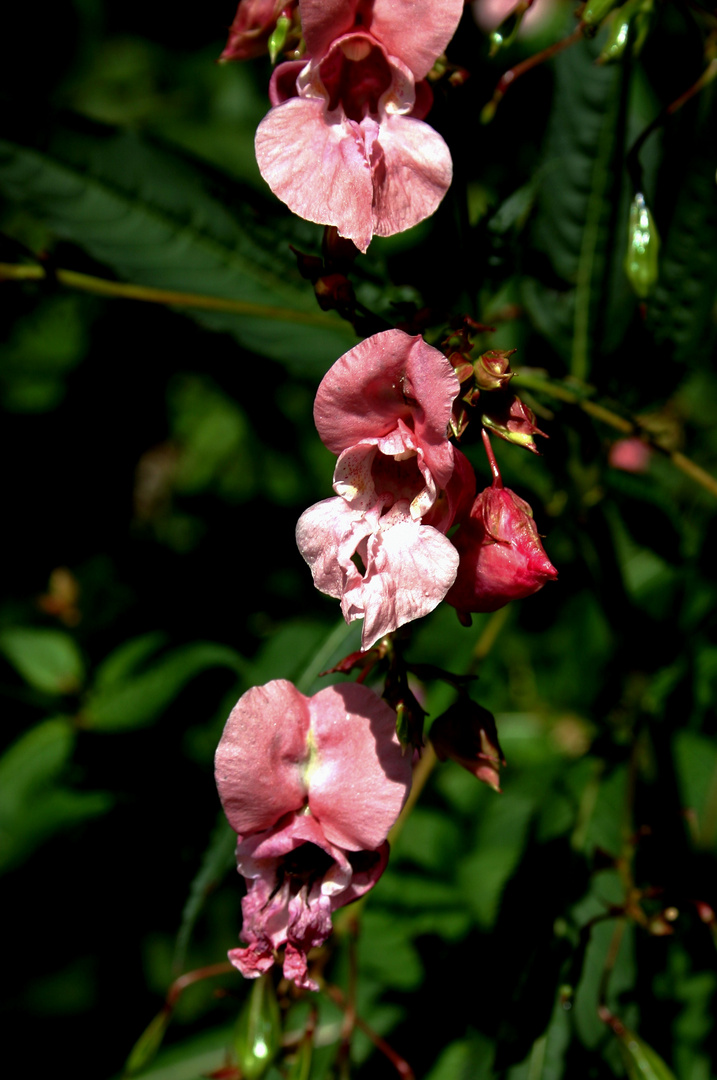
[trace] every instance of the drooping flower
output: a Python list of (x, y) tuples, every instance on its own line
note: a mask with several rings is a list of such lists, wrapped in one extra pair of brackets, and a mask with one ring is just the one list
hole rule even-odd
[(460, 556), (460, 564), (455, 582), (445, 600), (458, 609), (459, 615), (466, 616), (472, 612), (493, 612), (512, 600), (524, 598), (536, 592), (547, 582), (557, 577), (557, 572), (546, 555), (538, 534), (530, 505), (498, 481), (478, 494), (468, 517), (453, 536), (452, 541)]
[(340, 358), (320, 383), (313, 412), (319, 434), (328, 449), (339, 455), (332, 484), (338, 496), (319, 502), (303, 513), (297, 526), (297, 543), (319, 590), (339, 599), (347, 623), (363, 617), (362, 649), (366, 650), (383, 635), (435, 609), (453, 583), (458, 567), (458, 553), (445, 535), (458, 516), (467, 511), (474, 494), (474, 474), (468, 462), (448, 441), (447, 430), (459, 383), (448, 359), (418, 336), (412, 337), (399, 330), (389, 330), (367, 339)]
[(452, 181), (451, 155), (443, 139), (423, 121), (433, 99), (425, 77), (455, 32), (464, 5), (460, 0), (300, 0), (301, 19), (309, 60), (278, 65), (269, 90), (273, 107), (258, 127), (255, 146), (260, 171), (274, 193), (298, 215), (316, 223), (332, 225), (365, 252), (373, 235), (388, 236), (408, 229), (434, 212)]
[(244, 947), (229, 951), (229, 960), (248, 978), (256, 977), (275, 963), (275, 951), (284, 946), (283, 973), (301, 987), (317, 989), (307, 973), (307, 953), (331, 934), (331, 913), (371, 889), (383, 872), (388, 858), (387, 835), (407, 797), (411, 781), (410, 757), (402, 754), (395, 730), (396, 714), (368, 688), (355, 684), (332, 686), (307, 699), (287, 680), (276, 680), (245, 692), (230, 715), (216, 753), (215, 768), (217, 785), (227, 819), (238, 835), (237, 866), (249, 889), (242, 902)]

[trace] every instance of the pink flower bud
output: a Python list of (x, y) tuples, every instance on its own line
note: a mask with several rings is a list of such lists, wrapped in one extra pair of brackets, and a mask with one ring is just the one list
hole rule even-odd
[(557, 572), (548, 559), (537, 532), (530, 506), (510, 489), (492, 485), (477, 496), (469, 517), (451, 539), (459, 553), (460, 561), (457, 577), (445, 599), (463, 615), (473, 612), (493, 612), (514, 599), (522, 599), (539, 590), (546, 582), (557, 578)]

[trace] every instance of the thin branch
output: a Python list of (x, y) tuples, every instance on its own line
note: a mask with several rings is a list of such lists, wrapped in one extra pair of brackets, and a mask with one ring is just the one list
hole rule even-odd
[[(355, 1025), (369, 1038), (376, 1048), (384, 1054), (394, 1067), (403, 1080), (415, 1080), (414, 1072), (409, 1064), (391, 1047), (389, 1043), (376, 1032), (359, 1016), (355, 1014)], [(340, 988), (326, 982), (323, 987), (325, 993), (342, 1009), (347, 1009), (346, 999)]]
[(587, 391), (579, 391), (548, 379), (527, 369), (520, 369), (516, 374), (520, 375), (521, 383), (527, 387), (577, 407), (587, 414), (626, 435), (638, 436), (655, 450), (669, 458), (677, 468), (717, 498), (717, 479), (682, 453), (665, 447), (637, 417), (626, 417), (604, 406), (592, 401), (586, 396)]
[(174, 306), (224, 312), (240, 315), (301, 324), (322, 328), (336, 328), (337, 322), (319, 312), (313, 313), (219, 297), (160, 289), (147, 286), (117, 282), (60, 268), (47, 271), (44, 266), (0, 263), (0, 281), (56, 281), (70, 288), (97, 295)]

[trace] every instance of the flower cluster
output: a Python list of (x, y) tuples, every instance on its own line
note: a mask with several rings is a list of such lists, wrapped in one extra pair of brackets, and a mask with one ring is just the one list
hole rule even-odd
[[(389, 236), (409, 228), (435, 212), (452, 180), (452, 161), (444, 140), (424, 120), (433, 100), (426, 76), (454, 33), (463, 10), (463, 0), (298, 0), (306, 55), (279, 65), (272, 76), (269, 95), (273, 107), (257, 129), (255, 148), (260, 171), (274, 193), (301, 217), (317, 223), (331, 225), (365, 252), (373, 235)], [(250, 12), (240, 4), (224, 58), (252, 55), (255, 43), (275, 20), (282, 5), (253, 0)]]
[[(296, 527), (297, 544), (318, 589), (339, 600), (346, 623), (362, 618), (362, 656), (386, 635), (432, 611), (444, 598), (464, 620), (535, 592), (556, 574), (543, 549), (528, 504), (503, 486), (486, 433), (484, 439), (494, 477), (492, 486), (477, 494), (473, 467), (450, 440), (467, 424), (465, 409), (479, 402), (482, 428), (535, 452), (535, 417), (510, 390), (509, 353), (489, 352), (474, 362), (467, 328), (452, 336), (459, 346), (448, 357), (417, 336), (393, 328), (366, 339), (338, 359), (319, 385), (313, 414), (321, 440), (337, 457), (332, 496), (305, 510)], [(248, 887), (243, 903), (243, 947), (231, 950), (228, 957), (247, 978), (261, 975), (281, 957), (284, 974), (302, 988), (317, 989), (308, 969), (308, 952), (329, 937), (332, 912), (373, 888), (388, 859), (388, 834), (406, 799), (411, 784), (411, 760), (396, 735), (420, 748), (424, 712), (407, 685), (406, 671), (390, 670), (384, 694), (397, 711), (362, 684), (337, 685), (308, 698), (282, 679), (245, 692), (230, 715), (216, 754), (216, 781), (227, 818), (238, 835), (237, 866)], [(302, 57), (277, 66), (270, 87), (271, 110), (258, 127), (255, 146), (260, 170), (274, 192), (303, 218), (330, 226), (364, 252), (374, 235), (392, 235), (415, 224), (434, 212), (451, 181), (451, 158), (444, 141), (424, 120), (433, 99), (425, 77), (457, 27), (464, 0), (297, 0), (289, 0), (241, 0), (223, 59), (252, 56), (291, 35)], [(492, 716), (464, 697), (432, 725), (437, 755), (454, 758), (497, 789), (501, 754)], [(352, 655), (338, 670), (351, 671), (357, 659)], [(383, 641), (374, 652), (383, 657), (391, 646)]]
[[(317, 430), (325, 445), (338, 456), (334, 477), (335, 496), (305, 510), (297, 526), (297, 543), (320, 591), (339, 599), (347, 623), (363, 617), (362, 648), (366, 650), (385, 634), (432, 611), (444, 598), (463, 614), (493, 611), (510, 601), (534, 593), (556, 574), (540, 543), (529, 505), (497, 481), (475, 498), (475, 475), (465, 456), (449, 442), (451, 414), (460, 387), (452, 365), (440, 351), (399, 330), (389, 330), (367, 339), (340, 358), (320, 383), (314, 411)], [(456, 523), (461, 526), (453, 538), (445, 535)]]
[(396, 714), (368, 688), (354, 684), (329, 687), (308, 699), (286, 680), (277, 680), (245, 692), (231, 713), (215, 756), (216, 781), (226, 816), (238, 835), (237, 865), (249, 888), (243, 902), (243, 938), (248, 946), (230, 951), (229, 958), (246, 977), (254, 978), (274, 965), (276, 950), (285, 945), (283, 973), (304, 988), (318, 988), (308, 976), (306, 955), (310, 948), (322, 944), (331, 931), (331, 913), (371, 889), (382, 874), (388, 858), (387, 836), (410, 790), (411, 758), (403, 755), (395, 732)]

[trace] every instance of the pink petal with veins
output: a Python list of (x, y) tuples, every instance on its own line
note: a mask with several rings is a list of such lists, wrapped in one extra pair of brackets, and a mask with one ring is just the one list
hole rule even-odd
[(448, 147), (440, 135), (424, 121), (402, 115), (388, 115), (382, 120), (377, 141), (378, 149), (372, 161), (374, 198), (373, 214), (374, 234), (380, 236), (390, 236), (408, 229), (433, 214), (442, 200), (452, 181), (452, 161)]
[(373, 232), (372, 222), (373, 182), (364, 138), (359, 125), (345, 118), (329, 124), (324, 116), (324, 99), (293, 98), (272, 109), (258, 126), (255, 142), (256, 157), (262, 175), (274, 193), (301, 217), (317, 223), (335, 225), (341, 235), (350, 238), (362, 252), (368, 248)]
[(230, 715), (215, 756), (216, 781), (225, 813), (233, 829), (241, 836), (262, 831), (272, 827), (283, 815), (302, 806), (306, 795), (301, 769), (308, 755), (306, 746), (310, 722), (307, 699), (287, 680), (276, 680), (263, 686), (252, 688), (242, 696)]
[(319, 385), (314, 408), (314, 420), (322, 441), (335, 454), (364, 441), (387, 435), (403, 420), (415, 433), (418, 443), (424, 451), (425, 461), (439, 486), (445, 487), (453, 471), (453, 449), (446, 439), (453, 402), (459, 391), (459, 383), (451, 364), (443, 354), (430, 346), (419, 336), (411, 336), (400, 330), (388, 330), (368, 338), (339, 358)]
[(316, 761), (309, 771), (309, 807), (329, 842), (349, 851), (378, 848), (385, 840), (406, 799), (411, 781), (411, 755), (403, 755), (396, 733), (396, 714), (387, 704), (364, 686), (349, 683), (326, 688), (310, 700), (311, 723), (316, 749)]

